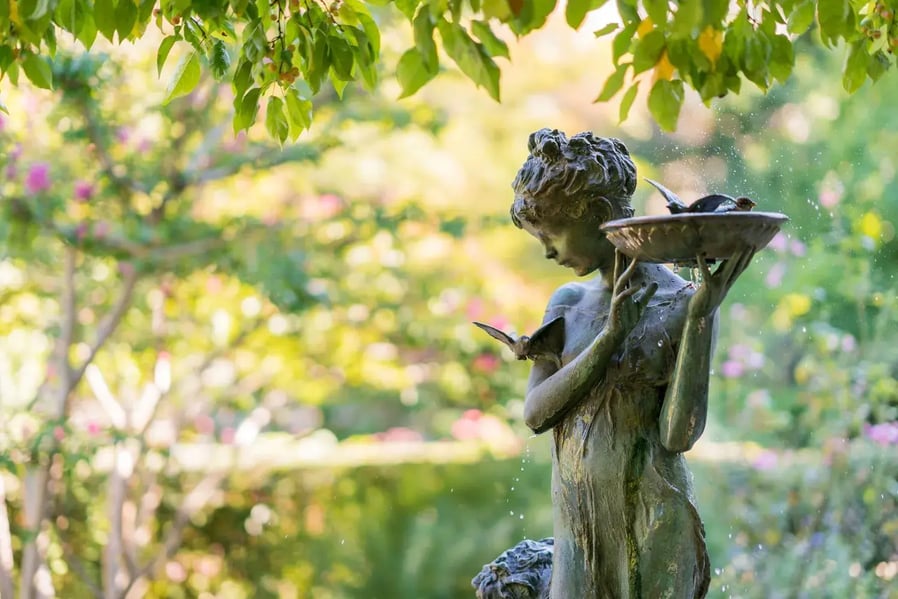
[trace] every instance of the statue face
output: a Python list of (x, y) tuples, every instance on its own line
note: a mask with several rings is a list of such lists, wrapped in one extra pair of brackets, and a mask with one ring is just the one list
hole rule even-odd
[(531, 234), (543, 244), (547, 259), (553, 259), (560, 265), (571, 269), (579, 276), (584, 276), (597, 270), (604, 271), (613, 267), (614, 248), (599, 228), (600, 222), (594, 219), (569, 219), (564, 217), (537, 223), (533, 223), (522, 219), (521, 223), (524, 230)]

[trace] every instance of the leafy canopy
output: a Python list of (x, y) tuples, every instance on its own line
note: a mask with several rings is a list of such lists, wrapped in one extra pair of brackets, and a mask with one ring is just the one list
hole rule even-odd
[[(382, 69), (381, 29), (400, 13), (412, 26), (414, 45), (399, 56), (394, 69), (404, 97), (414, 93), (440, 72), (441, 49), (467, 77), (498, 101), (500, 97), (499, 57), (509, 58), (509, 48), (498, 33), (506, 28), (519, 37), (544, 26), (557, 0), (203, 0), (0, 0), (0, 75), (17, 83), (22, 72), (34, 85), (50, 89), (54, 84), (51, 65), (60, 32), (66, 32), (90, 49), (99, 35), (113, 42), (144, 37), (151, 23), (164, 35), (158, 47), (157, 64), (160, 71), (176, 44), (192, 48), (180, 61), (167, 88), (168, 100), (191, 92), (206, 70), (219, 80), (230, 80), (235, 92), (233, 126), (238, 132), (254, 124), (261, 103), (266, 103), (265, 126), (271, 136), (281, 141), (296, 137), (311, 125), (314, 97), (326, 83), (341, 95), (348, 84), (357, 82), (369, 89), (376, 86)], [(596, 38), (612, 34), (613, 70), (595, 100), (606, 101), (621, 94), (620, 117), (625, 120), (641, 86), (647, 90), (647, 104), (654, 118), (664, 129), (675, 129), (687, 86), (697, 91), (705, 102), (740, 90), (745, 79), (765, 91), (776, 81), (787, 81), (793, 69), (796, 41), (816, 23), (820, 42), (828, 48), (847, 46), (842, 80), (846, 91), (855, 92), (868, 78), (875, 81), (894, 66), (898, 40), (894, 0), (677, 0), (616, 0), (617, 21), (595, 30)], [(588, 14), (606, 6), (608, 0), (569, 0), (563, 8), (568, 25), (576, 29), (584, 25)]]

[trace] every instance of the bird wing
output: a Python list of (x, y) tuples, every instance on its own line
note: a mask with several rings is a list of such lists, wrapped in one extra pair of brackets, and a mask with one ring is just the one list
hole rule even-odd
[(541, 326), (529, 339), (528, 357), (557, 357), (559, 362), (564, 345), (565, 328), (563, 316), (560, 316)]
[(484, 323), (474, 321), (473, 324), (483, 330), (492, 337), (502, 342), (510, 348), (514, 352), (515, 341), (514, 337), (496, 328)]
[(687, 210), (686, 204), (674, 193), (656, 181), (646, 178), (645, 180), (655, 187), (662, 195), (666, 199), (668, 207), (673, 214)]
[(736, 205), (735, 200), (730, 196), (722, 194), (711, 194), (698, 199), (689, 206), (688, 211), (695, 213), (710, 213), (719, 211), (724, 212), (731, 211)]

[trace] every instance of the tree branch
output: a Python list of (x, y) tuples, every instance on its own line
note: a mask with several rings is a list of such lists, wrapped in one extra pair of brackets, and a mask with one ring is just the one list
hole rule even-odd
[(13, 559), (12, 539), (11, 537), (9, 517), (6, 503), (5, 486), (5, 482), (2, 474), (0, 474), (0, 597), (13, 597), (14, 592), (13, 571), (14, 566)]
[(87, 357), (79, 368), (74, 373), (70, 382), (70, 388), (74, 389), (83, 377), (86, 370), (109, 337), (114, 332), (130, 305), (135, 286), (139, 277), (135, 269), (125, 275), (123, 286), (119, 297), (111, 311), (100, 325), (95, 340), (91, 345)]

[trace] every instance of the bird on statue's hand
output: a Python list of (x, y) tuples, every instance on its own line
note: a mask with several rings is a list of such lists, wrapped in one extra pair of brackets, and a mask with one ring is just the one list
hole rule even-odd
[(667, 207), (671, 214), (694, 213), (725, 213), (735, 211), (748, 212), (757, 204), (748, 197), (733, 198), (724, 194), (710, 194), (699, 199), (687, 206), (678, 196), (662, 185), (650, 179), (645, 180), (658, 189), (667, 201)]

